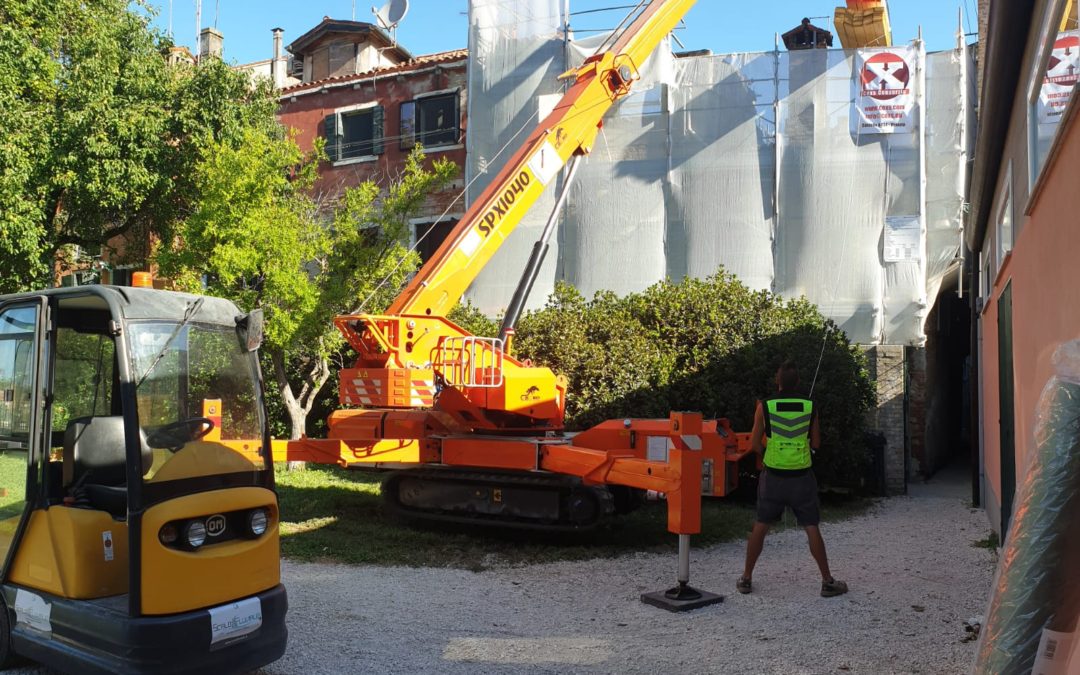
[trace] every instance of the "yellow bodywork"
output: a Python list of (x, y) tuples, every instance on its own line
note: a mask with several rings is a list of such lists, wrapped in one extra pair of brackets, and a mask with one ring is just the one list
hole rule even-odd
[(590, 152), (604, 115), (616, 101), (629, 94), (631, 82), (637, 78), (637, 69), (675, 27), (696, 0), (655, 0), (645, 7), (608, 50), (598, 57), (563, 75), (570, 83), (569, 90), (466, 213), (429, 262), (417, 274), (386, 312), (390, 315), (443, 316), (454, 306), (481, 270), (571, 156)]
[[(128, 589), (128, 533), (126, 523), (115, 520), (106, 512), (58, 505), (33, 511), (13, 562), (9, 577), (11, 582), (71, 599), (91, 599), (126, 593)], [(109, 558), (106, 541), (113, 550)]]
[(852, 49), (870, 47), (886, 47), (892, 45), (891, 28), (886, 0), (849, 0), (846, 7), (836, 7), (834, 15), (834, 26), (842, 45), (846, 49)]
[(250, 441), (232, 447), (220, 442), (208, 442), (202, 440), (188, 442), (175, 453), (158, 449), (154, 451), (154, 462), (151, 471), (147, 475), (146, 481), (150, 483), (242, 472), (254, 472), (264, 469), (263, 460), (257, 453), (258, 445)]
[[(360, 355), (355, 368), (342, 375), (342, 404), (397, 408), (427, 408), (434, 403), (418, 395), (407, 399), (386, 394), (370, 395), (380, 385), (355, 374), (381, 369), (381, 380), (403, 371), (398, 377), (412, 385), (440, 376), (482, 413), (511, 413), (555, 429), (562, 427), (564, 383), (550, 370), (522, 363), (502, 354), (502, 346), (493, 342), (478, 348), (468, 332), (444, 318), (547, 187), (554, 187), (564, 166), (572, 157), (590, 153), (601, 127), (603, 118), (614, 103), (629, 94), (639, 68), (688, 11), (695, 0), (654, 0), (643, 4), (636, 17), (607, 49), (560, 77), (568, 82), (565, 94), (478, 197), (428, 261), (383, 315), (363, 314), (340, 316), (334, 321)], [(478, 356), (490, 359), (479, 371), (475, 366)], [(468, 377), (457, 377), (467, 369)]]
[[(278, 511), (275, 493), (263, 488), (245, 487), (186, 495), (149, 507), (142, 517), (142, 612), (153, 615), (169, 614), (213, 606), (264, 591), (277, 585), (280, 580), (279, 558)], [(194, 551), (183, 551), (167, 547), (158, 540), (159, 529), (168, 522), (250, 509), (264, 506), (271, 514), (267, 532), (257, 539), (233, 539), (216, 544), (208, 543)]]
[(420, 441), (413, 439), (388, 439), (366, 442), (350, 442), (334, 439), (302, 439), (298, 440), (273, 440), (273, 456), (275, 462), (294, 461), (304, 461), (337, 464), (344, 467), (354, 466), (379, 467), (383, 465), (416, 464), (428, 461)]

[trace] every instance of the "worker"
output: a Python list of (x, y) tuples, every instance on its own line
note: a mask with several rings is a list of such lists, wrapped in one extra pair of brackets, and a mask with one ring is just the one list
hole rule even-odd
[(785, 361), (776, 373), (777, 393), (757, 403), (751, 438), (753, 451), (763, 455), (764, 469), (759, 476), (756, 520), (748, 541), (744, 571), (735, 588), (744, 594), (752, 592), (752, 574), (771, 525), (779, 521), (786, 508), (791, 507), (798, 524), (805, 530), (810, 550), (822, 576), (821, 597), (832, 597), (846, 593), (848, 589), (845, 582), (834, 579), (829, 568), (825, 545), (819, 529), (820, 513), (817, 482), (812, 470), (812, 455), (820, 446), (820, 431), (817, 412), (812, 401), (800, 394), (798, 368), (792, 361)]

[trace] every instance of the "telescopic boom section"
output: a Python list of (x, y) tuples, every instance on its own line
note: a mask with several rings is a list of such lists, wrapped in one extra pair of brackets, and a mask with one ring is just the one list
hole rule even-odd
[[(497, 174), (432, 257), (382, 315), (363, 314), (340, 316), (334, 322), (359, 355), (352, 368), (339, 371), (341, 404), (376, 409), (411, 410), (435, 409), (451, 415), (459, 427), (486, 432), (541, 432), (563, 428), (566, 381), (547, 368), (516, 361), (502, 338), (476, 338), (445, 317), (548, 185), (554, 182), (570, 158), (590, 152), (606, 113), (616, 101), (626, 96), (639, 76), (638, 69), (693, 4), (693, 0), (652, 0), (643, 3), (625, 29), (609, 41), (611, 47), (590, 57), (580, 66), (560, 76), (570, 83), (565, 94)], [(333, 436), (354, 439), (366, 430), (372, 416), (351, 411), (338, 411), (330, 419)]]
[(633, 81), (638, 79), (638, 68), (678, 23), (693, 4), (695, 0), (650, 0), (608, 50), (590, 57), (582, 66), (563, 75), (562, 79), (573, 79), (572, 84), (552, 112), (542, 121), (474, 203), (436, 252), (387, 311), (388, 315), (444, 316), (455, 304), (547, 186), (552, 183), (570, 156), (590, 151), (606, 113), (614, 103), (628, 94)]

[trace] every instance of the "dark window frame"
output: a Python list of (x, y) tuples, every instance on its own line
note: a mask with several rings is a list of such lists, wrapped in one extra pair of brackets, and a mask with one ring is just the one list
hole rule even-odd
[[(399, 104), (399, 149), (410, 150), (418, 144), (422, 145), (425, 149), (452, 146), (460, 143), (461, 135), (461, 112), (460, 89), (425, 94)], [(434, 107), (452, 101), (452, 114), (450, 123), (432, 130), (430, 124), (438, 111)]]
[[(366, 105), (361, 107), (336, 110), (324, 118), (324, 135), (326, 139), (326, 153), (332, 163), (337, 163), (369, 159), (384, 153), (384, 132), (385, 118), (383, 105)], [(370, 117), (371, 139), (349, 140), (347, 132), (350, 124), (356, 124), (361, 118)]]

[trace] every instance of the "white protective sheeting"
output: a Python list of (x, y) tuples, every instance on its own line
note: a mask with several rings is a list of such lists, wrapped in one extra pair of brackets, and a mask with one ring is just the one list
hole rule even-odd
[[(596, 145), (580, 169), (528, 306), (540, 307), (558, 279), (569, 281), (587, 296), (599, 290), (637, 292), (664, 278), (705, 277), (724, 267), (754, 289), (770, 289), (786, 297), (807, 296), (860, 344), (922, 344), (928, 307), (958, 254), (967, 147), (966, 55), (959, 51), (917, 55), (915, 133), (852, 135), (854, 51), (830, 50), (701, 56), (674, 58), (666, 43), (644, 64), (633, 94), (609, 111)], [(510, 13), (506, 0), (471, 0), (468, 173), (478, 177), (468, 191), (472, 199), (486, 186), (485, 166), (501, 167), (495, 156), (505, 145), (504, 160), (563, 86), (555, 77), (590, 55), (602, 39), (566, 40), (567, 9), (560, 0), (516, 0)], [(553, 185), (474, 283), (467, 298), (494, 316), (506, 306), (560, 186)], [(886, 221), (915, 223), (912, 255), (891, 263), (884, 259)]]

